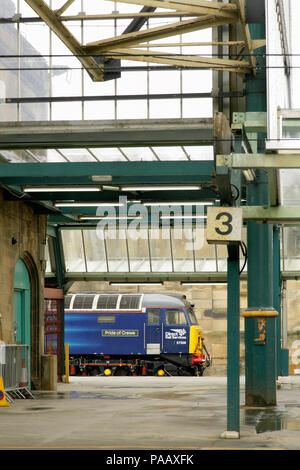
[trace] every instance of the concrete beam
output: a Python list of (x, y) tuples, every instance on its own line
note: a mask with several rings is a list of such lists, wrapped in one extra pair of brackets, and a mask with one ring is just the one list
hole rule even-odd
[(48, 121), (26, 122), (0, 122), (0, 150), (69, 148), (106, 147), (172, 145), (213, 145), (213, 118), (192, 119), (166, 119), (132, 120), (108, 120), (86, 121)]

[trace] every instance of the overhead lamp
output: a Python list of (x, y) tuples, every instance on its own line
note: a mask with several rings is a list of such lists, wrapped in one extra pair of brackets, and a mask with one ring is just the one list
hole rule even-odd
[(255, 174), (253, 169), (245, 169), (247, 170), (242, 170), (243, 174), (245, 178), (248, 182), (251, 182), (255, 180)]
[(115, 216), (117, 217), (111, 216), (90, 216), (86, 215), (88, 216), (82, 216), (81, 215), (80, 220), (103, 220), (101, 219), (108, 220), (130, 220), (134, 219), (134, 220), (138, 219), (140, 220), (144, 218), (140, 216), (123, 216), (125, 217), (119, 216), (121, 217)]
[(146, 186), (140, 185), (142, 186), (124, 186), (120, 189), (123, 191), (156, 191), (177, 190), (197, 190), (201, 189), (201, 185), (191, 185), (179, 186), (177, 187), (173, 185), (174, 186)]
[(109, 203), (89, 202), (64, 202), (62, 203), (56, 203), (55, 206), (58, 207), (97, 207), (101, 206), (106, 207), (121, 207), (125, 205), (126, 204), (118, 203)]
[(120, 191), (120, 187), (118, 186), (106, 185), (102, 185), (102, 190), (107, 191)]
[(191, 206), (200, 206), (213, 205), (213, 202), (180, 202), (174, 201), (172, 202), (155, 202), (143, 203), (144, 206), (170, 206), (174, 205)]
[(109, 285), (114, 286), (162, 286), (163, 284), (163, 282), (109, 282)]
[(101, 191), (101, 187), (99, 186), (78, 186), (60, 187), (54, 186), (56, 187), (47, 186), (49, 187), (40, 187), (34, 186), (36, 187), (27, 187), (22, 190), (25, 192), (96, 192)]

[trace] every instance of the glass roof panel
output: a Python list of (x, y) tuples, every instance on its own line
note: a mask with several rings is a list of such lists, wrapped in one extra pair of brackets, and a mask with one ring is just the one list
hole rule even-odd
[(134, 161), (150, 161), (155, 160), (157, 159), (151, 148), (147, 147), (122, 147), (121, 149), (124, 154), (126, 155), (129, 160)]
[(172, 251), (174, 267), (174, 271), (185, 272), (195, 272), (194, 251), (193, 236), (193, 232), (192, 228), (178, 229), (180, 228), (171, 228), (172, 240)]
[(282, 256), (283, 254), (283, 271), (300, 271), (300, 227), (283, 227), (283, 250)]
[(93, 154), (97, 157), (98, 160), (103, 161), (124, 161), (128, 160), (126, 158), (118, 148), (93, 148), (92, 150)]
[(152, 147), (156, 155), (158, 156), (159, 160), (187, 160), (187, 156), (182, 147), (178, 146), (174, 147), (158, 147), (154, 146)]
[(212, 146), (184, 146), (184, 148), (187, 154), (191, 160), (212, 160), (214, 159), (214, 155), (213, 148)]
[(67, 272), (86, 272), (86, 268), (85, 257), (82, 234), (82, 230), (62, 230), (61, 232), (62, 236), (64, 257), (66, 269)]
[(63, 157), (57, 150), (51, 149), (49, 149), (45, 152), (47, 153), (46, 156), (47, 162), (64, 162), (66, 161), (66, 157)]
[(60, 154), (65, 157), (67, 161), (74, 162), (94, 161), (97, 159), (86, 149), (59, 149)]
[(107, 272), (107, 264), (106, 259), (104, 239), (103, 234), (96, 230), (83, 230), (83, 239), (84, 243), (85, 255), (87, 267), (87, 272)]
[(129, 229), (127, 232), (128, 247), (130, 270), (132, 272), (151, 272), (151, 267), (149, 253), (148, 229), (141, 229), (138, 231)]
[(194, 228), (194, 245), (195, 257), (196, 271), (207, 272), (212, 272), (216, 271), (216, 256), (215, 245), (208, 244), (206, 240), (206, 229), (203, 227), (196, 230)]
[(170, 272), (173, 270), (172, 267), (171, 246), (170, 239), (171, 234), (169, 229), (159, 229), (155, 230), (150, 230), (150, 248), (152, 271), (155, 272)]
[[(78, 230), (68, 229), (62, 230), (62, 236), (64, 263), (68, 273), (75, 273), (81, 272), (100, 273), (118, 272), (123, 273), (177, 272), (182, 273), (199, 272), (203, 273), (226, 272), (226, 246), (207, 245), (204, 227), (191, 230), (186, 227), (182, 239), (176, 229), (164, 230), (164, 240), (161, 229), (158, 234), (153, 231), (151, 239), (151, 230), (146, 229), (134, 230), (130, 229), (117, 231), (112, 240), (112, 234), (107, 231), (105, 237), (103, 230), (93, 229)], [(285, 227), (281, 229), (281, 269), (286, 272), (300, 272), (300, 227)], [(47, 264), (46, 271), (49, 275), (56, 264), (51, 257), (54, 253), (49, 249), (47, 238), (46, 255)], [(244, 266), (244, 255), (240, 250), (240, 268)], [(246, 237), (246, 228), (242, 236)], [(245, 265), (243, 272), (248, 271)]]
[(105, 237), (107, 253), (108, 268), (110, 272), (129, 272), (128, 258), (126, 238), (126, 233), (124, 229), (120, 229), (117, 234), (117, 236), (111, 231), (105, 231)]
[(300, 197), (300, 169), (292, 169), (290, 170), (280, 170), (280, 181), (281, 201), (282, 205), (288, 205), (286, 206), (295, 205), (299, 205)]

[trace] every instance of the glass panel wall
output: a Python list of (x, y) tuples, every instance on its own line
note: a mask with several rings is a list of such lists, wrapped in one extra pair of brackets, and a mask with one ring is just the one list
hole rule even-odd
[[(0, 17), (5, 18), (16, 18), (12, 24), (0, 24), (1, 55), (10, 55), (14, 58), (1, 59), (0, 84), (1, 93), (6, 97), (17, 98), (33, 97), (54, 98), (46, 102), (7, 104), (1, 103), (0, 119), (7, 120), (126, 119), (212, 117), (212, 99), (206, 99), (177, 97), (173, 99), (147, 99), (148, 94), (172, 94), (210, 92), (212, 88), (212, 72), (207, 70), (174, 70), (160, 64), (121, 60), (121, 77), (103, 82), (94, 82), (87, 71), (63, 43), (49, 28), (43, 21), (32, 21), (37, 15), (24, 0), (1, 0), (0, 5)], [(67, 21), (63, 23), (81, 45), (122, 34), (134, 18), (104, 19)], [(211, 55), (211, 46), (199, 46), (194, 43), (207, 42), (211, 40), (211, 29), (156, 40), (146, 47), (158, 54), (165, 53), (180, 53), (204, 55)], [(69, 16), (81, 14), (89, 15), (140, 12), (141, 6), (132, 4), (89, 0), (75, 0), (63, 14)], [(173, 18), (150, 18), (141, 29), (146, 29), (178, 22), (180, 17)], [(137, 100), (115, 100), (117, 95), (141, 95)], [(48, 5), (53, 9), (61, 7), (64, 1), (48, 0)], [(67, 100), (59, 103), (55, 98), (63, 98)], [(89, 100), (80, 100), (80, 96), (89, 97)], [(16, 15), (21, 15), (22, 20), (18, 22)], [(167, 10), (157, 10), (163, 12)], [(105, 101), (100, 98), (105, 97)]]
[[(83, 230), (62, 229), (61, 231), (65, 265), (68, 272), (118, 272), (122, 273), (137, 272), (155, 272), (159, 273), (176, 272), (186, 273), (191, 272), (224, 272), (227, 268), (227, 247), (206, 244), (206, 229), (203, 227), (191, 228), (166, 227), (157, 229), (145, 228), (136, 229), (128, 228), (112, 230), (108, 229), (95, 229), (91, 228)], [(241, 266), (245, 259), (241, 258)]]
[[(133, 273), (162, 272), (180, 272), (184, 273), (195, 272), (227, 272), (227, 247), (220, 245), (208, 245), (205, 236), (205, 228), (199, 229), (186, 228), (183, 234), (175, 228), (161, 230), (155, 238), (151, 239), (151, 231), (143, 228), (139, 230), (123, 229), (114, 233), (109, 233), (109, 230), (101, 230), (91, 229), (79, 230), (65, 229), (61, 231), (64, 261), (67, 272), (88, 272), (92, 273), (115, 272)], [(287, 272), (300, 273), (300, 227), (282, 227), (280, 237), (281, 271)], [(52, 258), (53, 250), (49, 250), (47, 241), (46, 254), (47, 265), (45, 272), (49, 273), (55, 271), (55, 262)], [(240, 268), (244, 267), (243, 271), (247, 272), (247, 262), (244, 266), (245, 257), (240, 249)], [(244, 228), (244, 241), (246, 244), (246, 229)]]

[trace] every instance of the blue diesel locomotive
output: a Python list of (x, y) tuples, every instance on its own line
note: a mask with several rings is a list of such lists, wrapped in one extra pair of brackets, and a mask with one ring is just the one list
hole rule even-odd
[(200, 326), (198, 324), (192, 305), (186, 300), (185, 296), (176, 294), (153, 293), (108, 293), (76, 293), (65, 296), (65, 342), (69, 344), (70, 375), (192, 375), (201, 376), (211, 362), (210, 356), (205, 347)]

